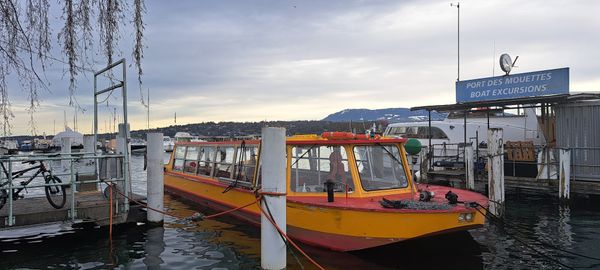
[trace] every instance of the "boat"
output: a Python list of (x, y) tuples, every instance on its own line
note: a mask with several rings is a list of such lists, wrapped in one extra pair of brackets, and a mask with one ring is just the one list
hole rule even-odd
[[(499, 128), (503, 129), (503, 141), (531, 141), (537, 145), (543, 144), (545, 140), (541, 131), (540, 133), (537, 117), (533, 109), (526, 108), (524, 114), (516, 115), (500, 113), (492, 113), (489, 118), (489, 124), (490, 128)], [(431, 134), (432, 144), (455, 144), (464, 143), (464, 112), (456, 113), (451, 113), (443, 120), (431, 121)], [(415, 122), (405, 122), (389, 124), (384, 132), (384, 136), (396, 136), (406, 138), (414, 138), (419, 140), (422, 145), (429, 145), (428, 135), (429, 121), (417, 121)], [(478, 144), (487, 144), (488, 117), (484, 111), (478, 112), (471, 112), (467, 119), (467, 142), (474, 141)]]
[(26, 140), (22, 141), (19, 147), (19, 151), (23, 151), (24, 152), (28, 151), (32, 151), (34, 150), (33, 146), (33, 142), (30, 140)]
[(13, 155), (18, 153), (18, 143), (16, 140), (2, 139), (4, 140), (0, 140), (0, 153), (2, 153), (4, 155)]
[[(430, 185), (418, 185), (413, 182), (404, 146), (408, 139), (361, 135), (344, 132), (329, 132), (319, 135), (298, 135), (286, 138), (287, 174), (286, 180), (287, 196), (287, 231), (290, 237), (310, 245), (337, 251), (352, 251), (388, 245), (401, 241), (481, 227), (485, 221), (485, 209), (488, 205), (488, 199), (479, 193), (454, 188)], [(165, 169), (164, 187), (167, 192), (218, 211), (224, 211), (248, 205), (228, 214), (260, 227), (260, 210), (254, 202), (261, 183), (260, 160), (260, 140), (237, 141), (205, 142), (178, 142)]]
[(189, 142), (193, 140), (195, 138), (190, 133), (186, 132), (178, 132), (174, 135), (174, 139), (175, 143), (180, 142)]
[(164, 151), (167, 152), (172, 152), (174, 148), (174, 142), (171, 137), (167, 136), (163, 136), (163, 143)]
[(76, 131), (74, 131), (70, 128), (65, 126), (65, 130), (58, 133), (52, 138), (51, 145), (52, 148), (58, 150), (62, 148), (62, 139), (65, 138), (69, 138), (71, 142), (71, 149), (83, 149), (83, 134)]
[(142, 153), (146, 151), (147, 144), (146, 141), (140, 138), (131, 138), (130, 143), (130, 148), (132, 153)]

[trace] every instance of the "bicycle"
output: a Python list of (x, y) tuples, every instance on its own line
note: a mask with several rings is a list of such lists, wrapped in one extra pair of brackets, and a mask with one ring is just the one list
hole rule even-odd
[[(22, 164), (34, 164), (38, 162), (41, 164), (32, 167), (17, 171), (11, 173), (13, 179), (19, 178), (27, 172), (38, 169), (28, 180), (20, 182), (20, 187), (13, 189), (13, 201), (24, 198), (24, 196), (19, 194), (27, 188), (25, 187), (29, 184), (41, 173), (43, 178), (44, 178), (45, 184), (60, 184), (62, 183), (61, 179), (51, 173), (51, 171), (46, 168), (45, 164), (41, 161), (31, 160), (33, 161), (23, 161)], [(65, 185), (55, 185), (51, 186), (45, 186), (45, 191), (46, 197), (51, 206), (57, 209), (61, 209), (66, 203), (66, 189)], [(6, 189), (1, 189), (9, 185), (10, 181), (8, 180), (0, 184), (0, 210), (3, 207), (9, 197), (9, 195)], [(7, 180), (9, 174), (3, 162), (0, 163)]]

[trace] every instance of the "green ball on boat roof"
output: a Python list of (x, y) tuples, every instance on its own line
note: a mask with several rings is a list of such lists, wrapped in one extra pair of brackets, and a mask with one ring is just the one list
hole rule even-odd
[(404, 145), (406, 152), (411, 155), (415, 155), (419, 153), (421, 151), (422, 145), (420, 141), (416, 139), (412, 138), (411, 138), (407, 140), (407, 141)]

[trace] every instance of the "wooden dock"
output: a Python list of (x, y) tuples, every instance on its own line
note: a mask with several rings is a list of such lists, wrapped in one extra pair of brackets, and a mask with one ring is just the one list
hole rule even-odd
[[(78, 192), (75, 198), (76, 220), (70, 219), (70, 212), (71, 194), (67, 195), (67, 202), (62, 209), (56, 209), (51, 206), (45, 197), (38, 197), (19, 199), (13, 202), (13, 209), (14, 225), (8, 226), (9, 207), (8, 206), (8, 201), (0, 211), (0, 230), (51, 223), (61, 222), (77, 224), (82, 223), (89, 223), (100, 226), (108, 225), (109, 221), (109, 202), (100, 191), (90, 191), (86, 192)], [(145, 214), (138, 205), (131, 203), (129, 212), (125, 212), (121, 210), (113, 215), (113, 224), (118, 224), (132, 222), (145, 221)], [(136, 200), (141, 200), (145, 199), (143, 196), (132, 194), (132, 198)], [(121, 208), (124, 204), (120, 204)]]
[[(548, 194), (554, 194), (558, 193), (559, 183), (557, 179), (539, 179), (524, 177), (505, 176), (505, 188), (526, 189)], [(436, 170), (427, 172), (428, 177), (427, 182), (430, 183), (445, 183), (451, 186), (456, 187), (465, 188), (465, 174), (464, 170)], [(575, 179), (570, 181), (571, 187), (571, 193), (578, 195), (600, 195), (600, 182), (596, 181), (583, 181)], [(486, 175), (475, 176), (475, 190), (482, 192), (487, 192), (486, 188), (487, 186), (488, 180)]]

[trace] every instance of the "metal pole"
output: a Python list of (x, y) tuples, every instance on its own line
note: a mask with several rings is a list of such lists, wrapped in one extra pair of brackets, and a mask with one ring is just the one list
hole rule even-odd
[(458, 50), (457, 57), (457, 61), (458, 65), (457, 72), (457, 81), (460, 81), (460, 4), (458, 1), (457, 6), (458, 15), (457, 26), (457, 52)]
[(9, 165), (8, 172), (8, 181), (9, 181), (8, 185), (9, 189), (8, 200), (9, 207), (8, 226), (12, 226), (14, 225), (13, 204), (13, 198), (12, 171), (12, 162), (10, 156), (8, 159), (8, 167)]
[(457, 4), (452, 3), (449, 5), (454, 6), (458, 7), (457, 8), (458, 17), (457, 18), (457, 81), (460, 81), (460, 2), (455, 3)]
[(431, 120), (431, 110), (428, 110), (428, 153), (429, 151), (428, 158), (428, 164), (429, 164), (428, 168), (430, 169), (431, 167), (433, 155), (432, 142), (432, 136), (431, 127), (432, 129)]
[[(126, 71), (126, 61), (124, 57), (121, 61), (122, 61), (123, 82), (122, 83), (123, 87), (122, 92), (123, 90), (123, 119), (125, 128), (124, 141), (125, 146), (124, 149), (124, 178), (125, 182), (124, 187), (124, 191), (127, 196), (129, 196), (130, 177), (129, 172), (129, 128), (127, 110), (127, 94)], [(129, 208), (128, 200), (125, 200), (125, 211), (128, 212)]]
[(150, 121), (150, 96), (149, 94), (150, 92), (148, 87), (147, 94), (147, 128), (149, 131), (150, 127), (149, 123)]
[(97, 143), (98, 141), (98, 103), (96, 91), (97, 89), (97, 75), (94, 75), (94, 142)]

